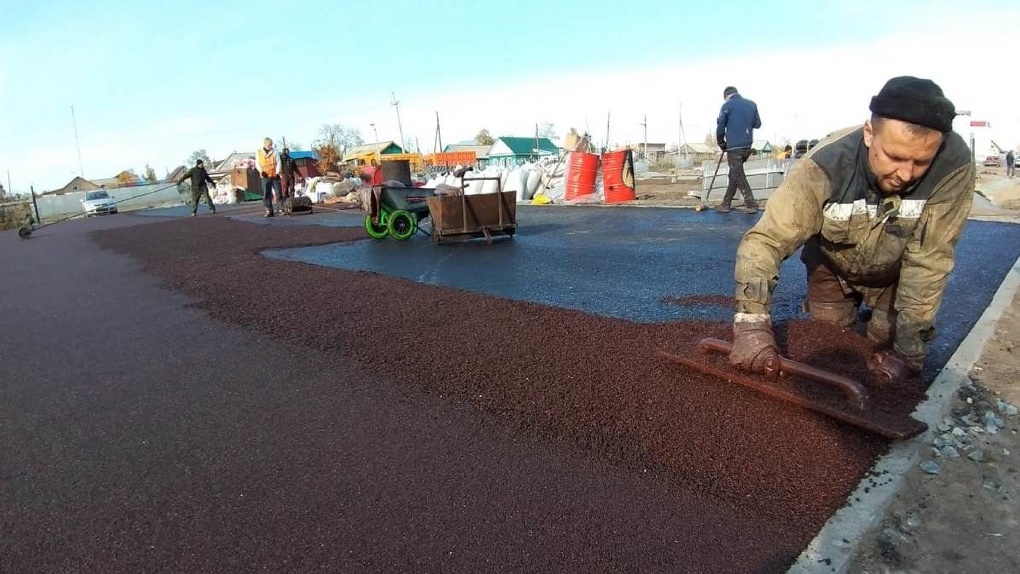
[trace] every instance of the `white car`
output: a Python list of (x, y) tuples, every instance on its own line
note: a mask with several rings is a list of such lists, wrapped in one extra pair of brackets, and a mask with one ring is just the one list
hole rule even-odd
[(118, 212), (115, 200), (104, 190), (98, 190), (94, 191), (88, 191), (85, 196), (81, 201), (85, 217), (104, 214), (115, 214)]

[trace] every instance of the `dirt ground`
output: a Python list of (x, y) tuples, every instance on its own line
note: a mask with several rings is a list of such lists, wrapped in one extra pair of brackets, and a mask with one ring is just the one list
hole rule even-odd
[(701, 188), (702, 184), (700, 179), (679, 179), (675, 181), (668, 177), (640, 180), (636, 181), (636, 200), (630, 203), (635, 205), (676, 206), (694, 207), (700, 203), (699, 199), (687, 196), (689, 191)]
[[(913, 573), (1020, 572), (1020, 531), (1018, 527), (1020, 492), (1020, 417), (1008, 415), (999, 400), (1015, 405), (1020, 404), (1020, 352), (1015, 345), (1020, 332), (1019, 295), (997, 325), (994, 336), (988, 341), (981, 359), (970, 375), (973, 385), (962, 388), (953, 402), (951, 416), (939, 430), (948, 429), (948, 435), (964, 431), (959, 442), (970, 443), (960, 448), (943, 446), (939, 453), (934, 445), (921, 454), (922, 465), (936, 464), (927, 468), (916, 467), (908, 473), (904, 487), (888, 511), (880, 526), (865, 539), (857, 559), (848, 571), (854, 574)], [(989, 411), (1005, 425), (993, 435), (986, 432), (985, 416)]]
[[(977, 364), (969, 375), (972, 384), (961, 389), (953, 401), (951, 414), (938, 429), (944, 433), (921, 453), (921, 465), (909, 471), (904, 485), (879, 526), (867, 536), (849, 570), (852, 574), (916, 573), (1020, 572), (1020, 417), (1004, 403), (1020, 406), (1020, 351), (1017, 344), (1020, 328), (1020, 295), (1015, 295), (1012, 304), (1000, 319)], [(1020, 186), (1016, 180), (1007, 180), (997, 168), (981, 172), (977, 188), (998, 206), (1008, 209), (1020, 209)]]

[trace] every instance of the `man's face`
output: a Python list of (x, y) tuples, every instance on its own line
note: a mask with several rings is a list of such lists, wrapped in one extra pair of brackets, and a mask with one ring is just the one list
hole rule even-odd
[(921, 134), (911, 130), (912, 126), (899, 120), (883, 119), (874, 126), (870, 120), (865, 124), (864, 133), (865, 144), (868, 148), (868, 159), (870, 168), (877, 178), (877, 185), (881, 193), (889, 195), (901, 193), (921, 178), (929, 169), (942, 142), (942, 134), (933, 130), (924, 130)]
[(264, 140), (264, 149), (270, 149), (274, 146), (272, 140), (268, 138)]

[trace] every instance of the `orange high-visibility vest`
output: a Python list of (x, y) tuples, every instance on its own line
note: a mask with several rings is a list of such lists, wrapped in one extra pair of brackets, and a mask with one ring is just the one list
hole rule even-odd
[(275, 177), (278, 172), (278, 166), (277, 166), (275, 150), (271, 150), (268, 154), (263, 147), (258, 149), (258, 158), (261, 169), (263, 171), (270, 177)]

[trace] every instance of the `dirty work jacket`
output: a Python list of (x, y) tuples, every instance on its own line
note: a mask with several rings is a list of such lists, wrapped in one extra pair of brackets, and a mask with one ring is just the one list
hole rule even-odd
[(837, 273), (852, 285), (877, 286), (898, 284), (893, 308), (897, 311), (894, 350), (908, 357), (923, 357), (948, 277), (954, 265), (954, 250), (973, 201), (975, 170), (967, 145), (958, 134), (948, 133), (929, 170), (917, 184), (898, 195), (880, 196), (869, 166), (861, 126), (834, 133), (795, 164), (769, 201), (762, 219), (744, 236), (737, 250), (735, 271), (736, 289), (736, 322), (768, 319), (781, 262), (810, 239), (817, 239), (822, 254)]
[(194, 190), (208, 189), (207, 185), (211, 185), (215, 186), (215, 182), (210, 177), (204, 167), (195, 166), (187, 171), (182, 177), (181, 182), (189, 178), (191, 187)]

